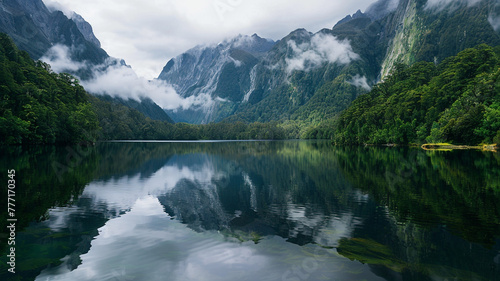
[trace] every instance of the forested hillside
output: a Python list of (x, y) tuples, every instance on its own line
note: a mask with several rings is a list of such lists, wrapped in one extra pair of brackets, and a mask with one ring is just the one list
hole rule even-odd
[[(359, 11), (341, 20), (332, 28), (313, 33), (299, 28), (277, 42), (256, 36), (239, 36), (216, 45), (196, 47), (168, 62), (159, 78), (171, 84), (183, 98), (203, 97), (210, 101), (184, 110), (176, 109), (168, 112), (179, 122), (201, 123), (206, 125), (176, 124), (148, 95), (147, 88), (141, 100), (89, 95), (74, 76), (52, 72), (50, 65), (31, 59), (45, 53), (52, 44), (63, 43), (82, 47), (91, 44), (90, 52), (71, 60), (99, 63), (107, 57), (90, 28), (79, 28), (86, 22), (78, 18), (67, 19), (61, 12), (49, 12), (41, 1), (16, 0), (5, 7), (0, 16), (5, 20), (0, 29), (10, 34), (27, 53), (19, 51), (9, 36), (1, 35), (0, 60), (0, 144), (60, 144), (90, 142), (98, 140), (146, 140), (252, 139), (315, 138), (333, 139), (337, 144), (399, 144), (441, 142), (460, 144), (500, 143), (499, 61), (500, 35), (497, 23), (500, 6), (495, 0), (434, 2), (425, 0), (402, 0), (389, 9), (389, 0), (380, 0), (363, 12)], [(29, 37), (19, 29), (18, 21), (35, 12), (45, 20), (29, 23), (40, 37)], [(15, 16), (10, 11), (15, 8), (24, 12)], [(61, 19), (55, 23), (50, 17)], [(86, 75), (75, 73), (84, 79)]]
[(432, 63), (423, 62), (417, 63), (410, 67), (399, 65), (385, 81), (375, 86), (371, 92), (356, 99), (348, 109), (341, 114), (335, 124), (314, 129), (309, 132), (309, 137), (333, 137), (338, 144), (383, 144), (388, 143), (401, 144), (435, 142), (447, 142), (458, 144), (500, 143), (500, 47), (493, 48), (486, 45), (481, 45), (475, 48), (465, 50), (436, 66)]
[[(500, 9), (497, 0), (480, 0), (476, 1), (378, 0), (364, 12), (359, 11), (342, 19), (332, 28), (325, 28), (315, 33), (299, 28), (277, 41), (270, 49), (251, 60), (233, 57), (224, 61), (220, 56), (210, 55), (222, 45), (207, 48), (199, 46), (170, 61), (159, 77), (181, 90), (183, 97), (193, 97), (200, 93), (208, 93), (216, 105), (190, 110), (181, 116), (175, 112), (168, 112), (174, 119), (198, 124), (223, 120), (227, 122), (279, 122), (290, 133), (290, 137), (303, 137), (308, 128), (338, 116), (341, 111), (347, 108), (354, 99), (370, 91), (371, 87), (387, 77), (398, 64), (412, 65), (424, 61), (437, 64), (465, 49), (484, 44), (495, 46), (500, 44), (500, 30), (496, 24)], [(208, 79), (194, 79), (203, 75)], [(215, 80), (219, 86), (212, 87)]]
[(0, 144), (36, 144), (75, 143), (83, 141), (93, 141), (99, 127), (97, 117), (88, 101), (88, 95), (83, 88), (74, 77), (68, 74), (59, 74), (52, 72), (49, 65), (39, 61), (35, 63), (25, 51), (19, 51), (11, 39), (6, 35), (0, 33)]
[(283, 128), (279, 127), (277, 123), (256, 123), (248, 124), (240, 122), (232, 123), (214, 123), (203, 125), (196, 125), (184, 123), (178, 123), (174, 124), (164, 121), (153, 120), (140, 112), (115, 101), (107, 101), (95, 96), (90, 96), (90, 100), (99, 120), (99, 123), (102, 129), (99, 136), (99, 140), (200, 140), (234, 140), (257, 139), (284, 139), (288, 137)]
[(263, 124), (259, 123), (247, 124), (239, 122), (202, 125), (172, 124), (171, 120), (163, 121), (153, 120), (137, 110), (109, 98), (89, 95), (73, 76), (64, 73), (60, 74), (54, 73), (49, 65), (40, 61), (34, 62), (26, 52), (19, 51), (8, 35), (0, 34), (0, 144), (60, 144), (91, 143), (97, 140), (123, 140), (142, 139), (155, 140), (242, 139), (286, 139), (285, 131), (274, 123)]
[[(42, 0), (10, 0), (8, 1), (0, 1), (0, 32), (9, 35), (18, 47), (22, 50), (28, 52), (32, 59), (37, 60), (44, 56), (48, 55), (54, 47), (63, 47), (68, 49), (68, 55), (71, 60), (77, 62), (82, 62), (84, 66), (78, 69), (72, 69), (71, 73), (77, 75), (81, 80), (92, 76), (92, 66), (103, 64), (109, 56), (101, 47), (100, 43), (93, 33), (92, 26), (79, 15), (75, 13), (69, 18), (61, 11), (54, 11), (48, 8)], [(70, 71), (71, 68), (64, 71)]]

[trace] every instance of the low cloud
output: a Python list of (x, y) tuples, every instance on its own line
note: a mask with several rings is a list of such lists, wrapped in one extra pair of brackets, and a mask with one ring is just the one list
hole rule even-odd
[(489, 15), (488, 20), (491, 25), (495, 31), (500, 31), (500, 3), (496, 3), (492, 8)]
[(372, 90), (367, 81), (367, 78), (358, 74), (357, 76), (352, 77), (352, 80), (348, 81), (348, 83), (356, 87), (360, 87), (368, 91)]
[(401, 0), (379, 0), (368, 7), (365, 13), (371, 17), (375, 19), (379, 19), (396, 10), (399, 5), (400, 1)]
[(57, 44), (52, 47), (40, 60), (41, 60), (50, 64), (53, 71), (58, 73), (65, 72), (74, 72), (80, 69), (85, 67), (85, 63), (80, 62), (76, 62), (71, 59), (69, 54), (76, 51), (74, 47), (69, 47), (61, 44)]
[(473, 6), (482, 1), (483, 0), (428, 0), (426, 6), (425, 4), (425, 9), (427, 9), (434, 10), (439, 12), (445, 9), (449, 9), (453, 10), (460, 6), (461, 5), (465, 4), (470, 7)]
[(488, 19), (489, 22), (492, 26), (495, 31), (500, 31), (500, 16), (498, 15), (490, 15)]
[[(93, 94), (108, 95), (125, 99), (133, 99), (139, 101), (144, 98), (150, 98), (161, 107), (169, 110), (184, 109), (188, 109), (192, 107), (208, 107), (212, 106), (214, 102), (209, 94), (204, 94), (184, 98), (179, 95), (172, 86), (160, 80), (149, 80), (138, 76), (134, 70), (128, 66), (124, 65), (114, 58), (109, 58), (104, 65), (94, 66), (91, 70), (93, 74), (93, 78), (89, 80), (84, 80), (80, 83), (88, 92)], [(86, 63), (72, 61), (69, 55), (73, 49), (62, 45), (54, 45), (41, 60), (51, 65), (53, 71), (58, 73), (65, 72), (74, 72), (89, 67)]]
[(304, 43), (299, 45), (293, 40), (288, 42), (288, 46), (292, 49), (293, 57), (286, 59), (287, 71), (290, 73), (296, 70), (308, 71), (320, 66), (324, 63), (334, 63), (347, 64), (354, 60), (358, 59), (359, 55), (354, 52), (348, 40), (339, 41), (335, 36), (320, 33), (313, 36), (309, 43)]
[(134, 99), (140, 101), (141, 98), (149, 97), (159, 105), (160, 107), (168, 109), (173, 109), (183, 104), (183, 100), (172, 87), (158, 81), (149, 81), (140, 77), (130, 68), (119, 64), (116, 64), (102, 71), (98, 71), (94, 72), (95, 78), (82, 82), (82, 84), (85, 88), (88, 91), (95, 94), (105, 94), (116, 97), (120, 97), (126, 99)]
[(331, 28), (349, 13), (353, 13), (359, 9), (364, 10), (375, 0), (355, 0), (347, 1), (313, 0), (308, 1), (296, 0), (256, 0), (252, 1), (230, 0), (187, 0), (183, 1), (169, 0), (140, 1), (134, 0), (107, 0), (105, 6), (103, 0), (87, 0), (83, 1), (67, 0), (43, 0), (46, 4), (56, 1), (83, 16), (92, 26), (104, 49), (112, 56), (122, 58), (132, 65), (138, 74), (149, 79), (156, 78), (168, 60), (199, 44), (214, 42), (215, 43), (238, 34), (251, 34), (256, 33), (265, 38), (280, 39), (287, 35), (292, 29), (303, 28), (314, 32), (325, 28)]
[(52, 0), (43, 0), (43, 1), (48, 9), (52, 12), (59, 11), (63, 12), (64, 15), (69, 19), (73, 18), (75, 12), (71, 10), (65, 6), (56, 1)]
[[(483, 0), (428, 0), (425, 6), (425, 9), (437, 12), (440, 12), (447, 9), (448, 11), (452, 12), (464, 5), (471, 7), (481, 2)], [(496, 3), (492, 6), (494, 7), (490, 12), (488, 19), (489, 22), (495, 31), (500, 31), (500, 13), (499, 11), (500, 3)]]
[(391, 12), (395, 11), (399, 5), (400, 1), (401, 0), (389, 0), (388, 2), (387, 0), (386, 11), (390, 13)]
[(236, 60), (232, 58), (231, 59), (233, 63), (234, 63), (235, 67), (241, 67), (243, 64), (243, 62), (238, 60)]

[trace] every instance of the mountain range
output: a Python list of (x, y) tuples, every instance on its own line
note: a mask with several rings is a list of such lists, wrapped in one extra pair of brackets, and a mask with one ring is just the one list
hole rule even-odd
[[(438, 64), (463, 50), (482, 44), (493, 46), (500, 45), (500, 3), (496, 0), (379, 0), (363, 12), (359, 11), (340, 20), (335, 26), (313, 33), (303, 29), (298, 29), (279, 40), (266, 39), (256, 35), (240, 35), (215, 44), (197, 46), (168, 61), (156, 81), (172, 86), (181, 97), (187, 100), (204, 100), (191, 106), (169, 110), (160, 108), (146, 93), (139, 99), (127, 98), (133, 95), (124, 92), (122, 98), (99, 95), (102, 100), (136, 109), (149, 118), (156, 120), (204, 124), (215, 122), (264, 122), (277, 122), (280, 126), (293, 132), (292, 137), (300, 137), (308, 127), (317, 125), (336, 117), (358, 97), (369, 92), (374, 86), (383, 81), (400, 65), (409, 65), (423, 61)], [(76, 13), (67, 15), (60, 11), (48, 9), (41, 0), (10, 0), (0, 2), (0, 32), (8, 34), (20, 49), (27, 51), (34, 60), (52, 55), (55, 46), (63, 46), (71, 62), (78, 62), (81, 67), (66, 70), (83, 80), (91, 79), (96, 72), (118, 64), (127, 67), (125, 62), (111, 58), (101, 47), (99, 41), (93, 33), (92, 26)]]
[(234, 106), (239, 102), (247, 101), (255, 85), (256, 73), (256, 66), (275, 44), (272, 40), (262, 38), (255, 34), (251, 36), (240, 36), (213, 45), (205, 46), (198, 46), (177, 57), (170, 60), (163, 69), (158, 78), (172, 85), (181, 96), (185, 98), (191, 96), (207, 96), (212, 102), (208, 104), (185, 110), (170, 111), (169, 115), (174, 116), (174, 121), (182, 121), (190, 123), (207, 123), (221, 120), (235, 110)]
[[(49, 9), (42, 0), (9, 0), (0, 2), (0, 32), (9, 35), (20, 49), (26, 51), (35, 61), (43, 58), (53, 61), (63, 61), (55, 70), (70, 73), (84, 80), (92, 79), (97, 70), (105, 69), (116, 64), (125, 65), (125, 62), (111, 58), (101, 47), (100, 42), (94, 34), (92, 26), (83, 17), (76, 13), (67, 16), (61, 11)], [(163, 110), (148, 97), (144, 97), (139, 100), (115, 97), (100, 93), (96, 93), (100, 98), (135, 109), (154, 120), (173, 122)]]
[(99, 41), (93, 33), (92, 26), (79, 15), (74, 13), (70, 19), (62, 11), (52, 11), (47, 8), (42, 0), (10, 0), (0, 2), (0, 32), (8, 34), (14, 41), (19, 48), (28, 52), (33, 59), (38, 59), (44, 56), (55, 45), (62, 45), (67, 47), (70, 51), (69, 56), (74, 61), (81, 62), (85, 61), (95, 65), (104, 63), (109, 56), (101, 47)]
[(359, 11), (342, 19), (331, 29), (324, 29), (314, 33), (299, 28), (277, 42), (256, 36), (241, 36), (210, 46), (198, 46), (169, 61), (158, 78), (172, 84), (182, 97), (210, 95), (212, 102), (202, 107), (168, 112), (174, 120), (192, 123), (205, 123), (223, 121), (265, 122), (278, 121), (288, 124), (316, 124), (333, 117), (346, 108), (356, 97), (369, 91), (372, 86), (386, 78), (397, 64), (412, 64), (419, 61), (439, 62), (465, 49), (484, 43), (495, 46), (500, 43), (499, 24), (500, 4), (493, 0), (474, 1), (380, 0), (363, 12)]

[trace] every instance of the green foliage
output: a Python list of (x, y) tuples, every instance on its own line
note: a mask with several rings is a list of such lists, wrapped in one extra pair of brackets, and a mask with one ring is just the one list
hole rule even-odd
[(402, 144), (430, 142), (449, 142), (457, 144), (476, 144), (493, 141), (500, 128), (499, 102), (500, 98), (500, 58), (493, 48), (486, 45), (481, 45), (475, 48), (465, 50), (454, 57), (450, 57), (436, 67), (431, 63), (422, 62), (409, 67), (398, 65), (387, 80), (375, 86), (369, 94), (360, 97), (353, 102), (350, 108), (343, 112), (337, 121), (334, 138), (337, 143), (350, 144), (361, 144), (365, 143), (376, 144), (391, 143)]
[(99, 96), (100, 100), (124, 105), (128, 107), (133, 108), (137, 110), (146, 116), (154, 120), (165, 121), (172, 123), (175, 123), (166, 112), (152, 100), (148, 98), (141, 98), (140, 100), (130, 99), (125, 99), (118, 97), (113, 97), (108, 95)]
[(125, 106), (118, 102), (109, 101), (107, 98), (95, 97), (89, 97), (94, 110), (97, 114), (102, 131), (99, 139), (104, 140), (232, 140), (255, 139), (282, 139), (286, 138), (285, 130), (276, 123), (253, 123), (249, 124), (241, 122), (227, 123), (228, 122), (205, 124), (207, 125), (196, 125), (184, 123), (171, 124), (171, 122), (152, 120), (133, 108)]
[(26, 53), (19, 51), (8, 36), (0, 34), (0, 136), (0, 144), (62, 144), (86, 142), (93, 142), (97, 140), (144, 140), (188, 140), (211, 139), (221, 140), (236, 139), (282, 139), (286, 137), (284, 130), (275, 123), (256, 123), (248, 124), (239, 122), (202, 125), (192, 125), (183, 123), (172, 124), (170, 119), (163, 121), (152, 120), (139, 111), (107, 97), (96, 97), (88, 95), (75, 77), (65, 73), (57, 74), (51, 71), (50, 65), (39, 61), (34, 63)]
[(436, 217), (453, 232), (471, 242), (479, 243), (490, 247), (495, 244), (497, 234), (500, 229), (498, 202), (500, 194), (500, 169), (498, 169), (500, 158), (498, 154), (471, 150), (449, 152), (435, 151), (430, 152), (406, 147), (394, 148), (363, 146), (355, 147), (338, 147), (335, 152), (346, 179), (354, 186), (384, 205), (391, 209), (396, 219), (401, 222), (435, 222)]
[(397, 272), (402, 272), (407, 265), (402, 261), (397, 258), (388, 246), (379, 243), (370, 239), (356, 238), (341, 238), (339, 241), (338, 253), (343, 256), (353, 260), (357, 260), (363, 263), (367, 263), (373, 265), (379, 265), (387, 267)]
[(89, 139), (89, 133), (99, 129), (97, 119), (88, 102), (88, 95), (75, 77), (68, 74), (57, 74), (52, 72), (49, 65), (42, 62), (33, 62), (27, 53), (19, 51), (8, 36), (0, 34), (0, 144), (43, 144), (66, 143), (76, 143), (84, 141), (92, 141), (96, 139)]
[[(298, 127), (299, 133), (293, 130), (292, 137), (298, 137), (304, 133), (307, 126), (316, 125), (325, 120), (333, 117), (343, 110), (358, 96), (366, 92), (363, 88), (354, 86), (352, 82), (355, 75), (363, 75), (372, 80), (378, 73), (372, 60), (356, 60), (349, 64), (331, 63), (324, 63), (313, 68), (305, 70), (296, 70), (289, 72), (286, 67), (288, 59), (292, 58), (294, 54), (290, 49), (288, 43), (292, 40), (299, 45), (305, 42), (309, 42), (310, 38), (301, 31), (295, 31), (283, 39), (268, 53), (265, 60), (257, 65), (255, 88), (252, 92), (247, 103), (241, 103), (236, 109), (233, 114), (224, 120), (228, 122), (267, 122), (276, 121), (287, 125), (293, 124)], [(358, 30), (353, 38), (353, 43), (368, 40), (360, 35)], [(323, 30), (326, 35), (337, 36), (336, 32)], [(360, 47), (355, 49), (357, 53), (364, 53)], [(367, 56), (373, 57), (371, 52)], [(344, 37), (343, 33), (338, 35)]]
[(292, 119), (300, 120), (309, 124), (313, 124), (325, 119), (329, 119), (337, 115), (338, 113), (347, 108), (354, 99), (366, 91), (361, 88), (354, 86), (348, 82), (349, 77), (343, 73), (337, 77), (334, 81), (324, 84), (307, 103), (302, 106), (292, 115)]
[(6, 109), (4, 117), (0, 117), (0, 135), (5, 137), (5, 142), (12, 144), (17, 144), (22, 143), (23, 136), (28, 135), (29, 131), (30, 123), (12, 115), (12, 111)]
[(427, 61), (442, 61), (447, 58), (456, 54), (460, 51), (483, 43), (494, 46), (500, 44), (500, 34), (494, 30), (487, 20), (491, 13), (492, 6), (496, 4), (494, 0), (478, 1), (477, 5), (471, 6), (460, 3), (453, 12), (430, 13), (424, 9), (419, 12), (419, 16), (422, 17), (426, 30), (421, 32), (422, 36), (415, 48), (415, 57), (416, 61), (424, 60)]

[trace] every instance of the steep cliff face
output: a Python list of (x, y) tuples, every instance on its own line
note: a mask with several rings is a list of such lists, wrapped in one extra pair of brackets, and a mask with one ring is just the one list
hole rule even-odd
[(80, 15), (76, 13), (75, 12), (71, 18), (72, 21), (76, 23), (78, 29), (82, 34), (86, 40), (94, 44), (97, 48), (101, 48), (101, 44), (93, 32), (93, 29), (91, 25)]
[(248, 103), (242, 103), (234, 116), (227, 120), (257, 121), (264, 122), (278, 120), (288, 122), (303, 121), (314, 123), (332, 117), (347, 106), (357, 96), (369, 90), (371, 85), (376, 82), (379, 71), (379, 65), (383, 58), (377, 48), (375, 43), (381, 36), (381, 26), (375, 22), (369, 16), (359, 12), (342, 20), (332, 29), (324, 29), (314, 34), (302, 29), (294, 31), (280, 41), (257, 66), (255, 90), (249, 96)]
[(422, 20), (417, 14), (417, 1), (402, 0), (397, 9), (393, 14), (391, 19), (387, 19), (387, 26), (393, 37), (390, 41), (389, 47), (387, 51), (387, 55), (384, 60), (381, 67), (381, 79), (385, 78), (390, 72), (396, 63), (410, 64), (415, 61), (415, 54), (414, 49), (416, 44), (420, 39), (424, 28)]
[(100, 44), (93, 33), (90, 25), (80, 16), (76, 14), (71, 19), (67, 17), (60, 11), (50, 11), (41, 0), (12, 0), (10, 1), (0, 1), (0, 32), (8, 34), (21, 49), (27, 51), (33, 59), (40, 59), (53, 45), (60, 44), (68, 47), (71, 51), (70, 55), (71, 59), (81, 62), (86, 61), (95, 64), (102, 64), (108, 56), (106, 52), (100, 48)]
[[(60, 63), (52, 64), (52, 70), (59, 72), (68, 72), (77, 76), (82, 80), (87, 80), (96, 76), (96, 69), (103, 70), (115, 64), (125, 65), (124, 61), (110, 59), (107, 53), (102, 49), (99, 41), (94, 34), (92, 26), (76, 13), (64, 13), (51, 6), (50, 10), (41, 0), (11, 0), (7, 1), (0, 1), (0, 32), (8, 34), (20, 49), (28, 52), (34, 60), (42, 59)], [(138, 110), (151, 119), (172, 122), (169, 116), (149, 98), (143, 98), (140, 102), (130, 99), (112, 98), (108, 96), (100, 96), (101, 99), (121, 104)]]
[(491, 45), (500, 45), (500, 3), (495, 0), (379, 0), (363, 13), (359, 11), (342, 19), (331, 29), (325, 29), (315, 34), (302, 29), (292, 32), (267, 51), (263, 49), (259, 56), (245, 62), (246, 67), (239, 67), (230, 54), (230, 48), (221, 45), (216, 48), (195, 48), (169, 62), (160, 77), (176, 86), (185, 97), (207, 93), (215, 100), (205, 111), (195, 110), (189, 113), (197, 118), (187, 118), (183, 120), (196, 123), (216, 121), (228, 116), (227, 121), (259, 121), (266, 122), (276, 120), (288, 122), (303, 121), (314, 123), (333, 117), (348, 106), (356, 97), (368, 91), (370, 87), (386, 77), (397, 63), (412, 64), (419, 61), (439, 62), (465, 49), (484, 43)]
[(395, 63), (412, 64), (418, 61), (426, 61), (438, 63), (448, 57), (455, 55), (465, 49), (484, 43), (494, 46), (500, 44), (500, 35), (495, 27), (497, 11), (500, 5), (498, 1), (492, 0), (473, 1), (469, 0), (446, 1), (402, 0), (392, 18), (387, 18), (386, 25), (394, 29), (394, 36), (390, 41), (385, 59), (382, 65), (381, 78), (387, 77)]
[(201, 106), (185, 110), (169, 111), (175, 120), (193, 123), (206, 123), (220, 120), (232, 114), (237, 104), (245, 100), (248, 93), (252, 89), (255, 78), (255, 66), (266, 52), (270, 50), (275, 43), (271, 40), (261, 38), (255, 34), (251, 36), (240, 36), (214, 45), (198, 46), (169, 61), (158, 78), (174, 86), (177, 92), (183, 97), (203, 97), (210, 101)]
[(22, 50), (26, 50), (34, 58), (39, 58), (50, 48), (51, 42), (51, 35), (49, 31), (49, 23), (51, 18), (51, 14), (41, 0), (37, 1), (0, 1), (0, 31), (9, 35)]

